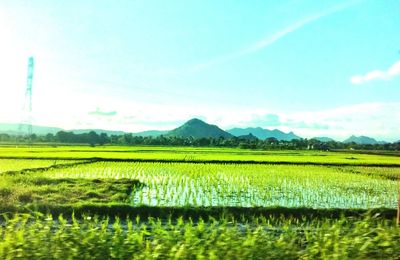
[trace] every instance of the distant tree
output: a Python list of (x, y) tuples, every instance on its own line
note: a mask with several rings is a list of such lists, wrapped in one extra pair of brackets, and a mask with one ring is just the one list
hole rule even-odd
[(108, 135), (105, 133), (101, 133), (98, 139), (98, 143), (101, 145), (103, 145), (110, 142)]
[(275, 144), (279, 143), (279, 140), (276, 138), (274, 137), (270, 137), (265, 140), (265, 141), (270, 144)]
[(10, 141), (11, 140), (11, 136), (7, 134), (0, 134), (0, 141), (4, 141), (2, 142), (6, 141)]
[(399, 151), (400, 151), (400, 141), (396, 143), (394, 143), (393, 147), (394, 145), (394, 150)]
[(52, 142), (56, 139), (55, 138), (54, 134), (50, 133), (49, 133), (45, 135), (44, 140), (46, 142)]
[(72, 133), (63, 131), (60, 131), (56, 133), (56, 140), (62, 143), (71, 143), (73, 139), (72, 135), (73, 135)]

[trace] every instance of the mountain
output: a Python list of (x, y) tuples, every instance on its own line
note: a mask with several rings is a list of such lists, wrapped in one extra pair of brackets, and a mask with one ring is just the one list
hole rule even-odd
[(311, 138), (317, 140), (321, 142), (328, 142), (335, 141), (334, 139), (327, 137), (313, 137), (315, 138)]
[(364, 136), (355, 136), (353, 135), (342, 142), (344, 143), (349, 143), (353, 142), (359, 144), (378, 144), (378, 142), (374, 139), (370, 137)]
[[(20, 129), (20, 124), (4, 123), (0, 123), (0, 133), (10, 134), (13, 135), (20, 134), (21, 132), (26, 133), (27, 131), (27, 126), (26, 124), (22, 124)], [(54, 127), (50, 127), (42, 126), (32, 125), (32, 133), (38, 135), (45, 135), (49, 133), (54, 134), (55, 134), (59, 131), (63, 130), (64, 129)]]
[(244, 135), (238, 136), (238, 139), (246, 140), (255, 141), (259, 139), (251, 133), (247, 135)]
[(166, 135), (171, 136), (187, 137), (202, 138), (202, 137), (209, 138), (207, 137), (217, 138), (221, 137), (228, 138), (232, 137), (232, 135), (224, 131), (217, 126), (215, 125), (208, 124), (201, 120), (196, 118), (195, 118), (186, 122), (186, 123), (179, 127), (171, 131)]
[(255, 127), (257, 128), (248, 127), (250, 128), (234, 128), (227, 131), (229, 133), (235, 136), (238, 136), (252, 134), (258, 138), (262, 140), (273, 137), (279, 140), (289, 141), (293, 139), (300, 139), (302, 138), (298, 136), (293, 133), (294, 132), (285, 133), (277, 129), (273, 130), (264, 129), (260, 127)]
[(148, 137), (154, 137), (162, 135), (166, 135), (171, 131), (154, 130), (147, 130), (149, 131), (145, 131), (134, 133), (133, 132), (133, 136), (137, 136)]

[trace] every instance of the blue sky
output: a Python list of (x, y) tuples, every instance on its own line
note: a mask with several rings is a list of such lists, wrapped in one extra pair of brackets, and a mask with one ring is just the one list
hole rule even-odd
[(328, 136), (341, 140), (351, 134), (372, 136), (376, 138), (392, 141), (400, 139), (400, 21), (400, 2), (396, 0), (316, 1), (294, 0), (288, 1), (102, 1), (43, 1), (2, 0), (0, 6), (0, 122), (18, 122), (21, 118), (26, 80), (27, 58), (32, 55), (36, 59), (33, 86), (33, 117), (36, 124), (75, 128), (98, 128), (131, 131), (151, 129), (172, 129), (192, 117), (198, 117), (225, 128), (247, 126), (257, 126), (292, 131), (305, 137)]

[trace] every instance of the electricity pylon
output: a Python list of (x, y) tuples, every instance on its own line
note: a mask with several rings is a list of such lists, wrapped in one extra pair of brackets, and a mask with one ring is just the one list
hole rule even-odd
[[(32, 87), (33, 77), (34, 63), (34, 59), (35, 58), (31, 57), (28, 60), (28, 66), (27, 83), (24, 102), (22, 119), (19, 127), (19, 131), (21, 135), (27, 134), (29, 140), (31, 139), (32, 131)], [(26, 132), (25, 132), (23, 128), (26, 128)]]

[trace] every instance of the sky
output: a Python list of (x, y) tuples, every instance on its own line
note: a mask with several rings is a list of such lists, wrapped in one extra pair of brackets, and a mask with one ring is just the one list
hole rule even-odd
[(24, 110), (28, 58), (32, 56), (35, 60), (32, 93), (32, 124), (75, 129), (95, 128), (133, 132), (154, 129), (164, 130), (173, 129), (191, 118), (196, 117), (226, 129), (237, 127), (260, 127), (294, 132), (303, 137), (328, 136), (340, 141), (351, 135), (367, 135), (379, 140), (396, 141), (400, 138), (400, 0), (352, 0), (336, 1), (290, 0), (286, 1), (180, 0), (159, 1), (147, 0), (106, 1), (100, 0), (1, 0), (0, 5), (0, 122), (18, 123), (26, 117)]

